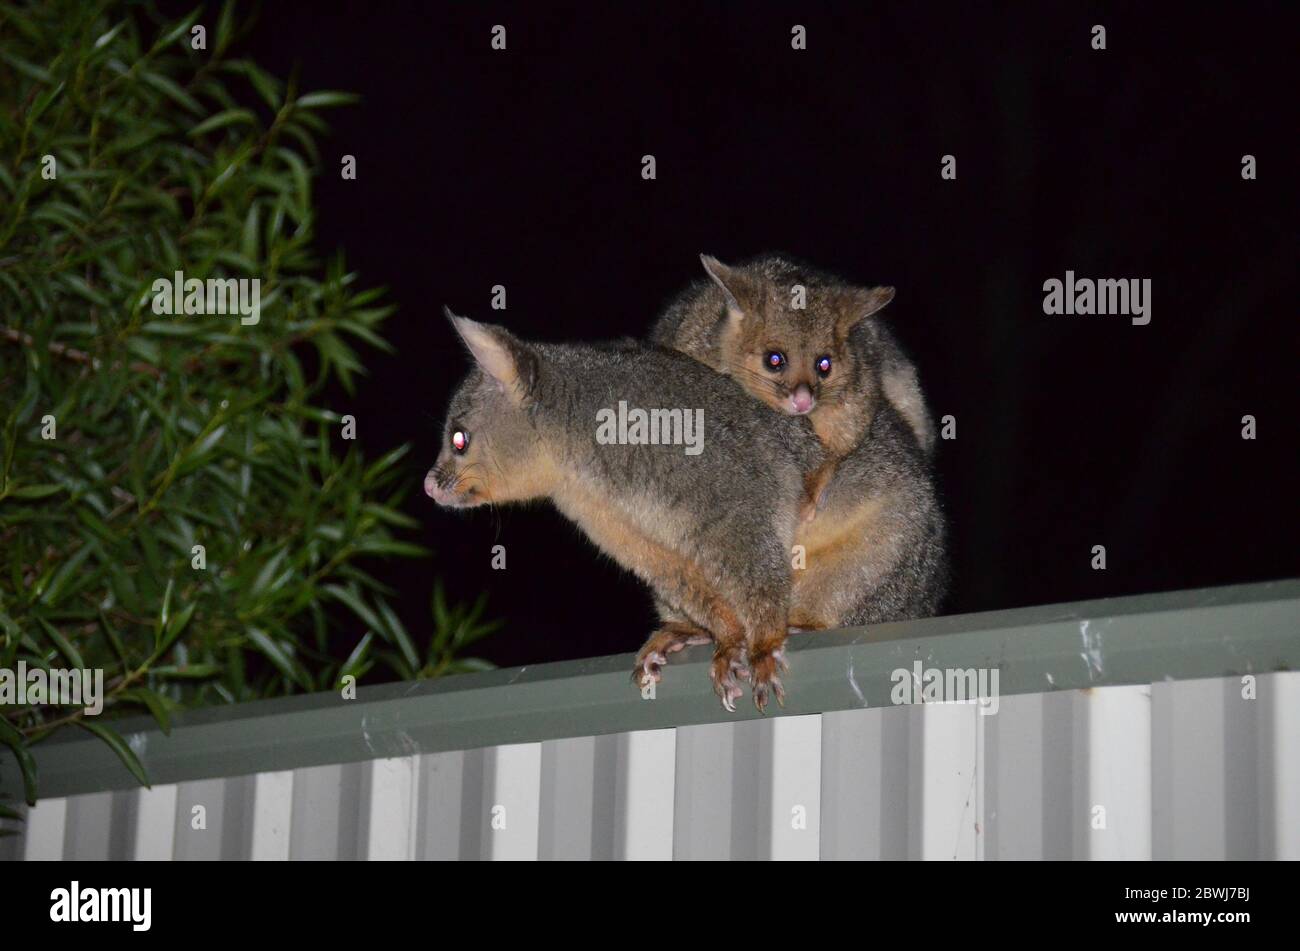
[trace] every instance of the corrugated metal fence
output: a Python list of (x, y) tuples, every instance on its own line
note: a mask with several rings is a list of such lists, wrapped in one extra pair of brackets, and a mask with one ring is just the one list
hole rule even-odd
[[(142, 726), (130, 739), (156, 778), (177, 780), (133, 790), (87, 739), (48, 744), (49, 783), (58, 794), (30, 810), (23, 835), (0, 840), (0, 858), (353, 859), (693, 859), (1300, 858), (1300, 685), (1296, 582), (891, 625), (870, 633), (813, 636), (796, 648), (788, 688), (806, 707), (820, 683), (828, 711), (738, 720), (713, 707), (703, 669), (707, 650), (670, 669), (655, 701), (640, 701), (627, 681), (630, 657), (499, 672), (440, 685), (394, 685), (351, 707), (334, 697), (247, 705), (242, 711), (203, 711), (165, 740)], [(975, 704), (888, 705), (889, 675), (908, 659), (969, 668), (973, 654), (951, 649), (955, 639), (988, 641), (979, 651), (1003, 676), (995, 714)], [(604, 733), (601, 726), (621, 726), (615, 708), (636, 720), (666, 716), (682, 725)], [(457, 750), (457, 737), (529, 740)], [(1176, 680), (1201, 663), (1221, 676)], [(1132, 681), (1138, 663), (1148, 664), (1145, 682), (1106, 685), (1111, 678)], [(1059, 638), (1062, 623), (1074, 637), (1072, 661)], [(328, 710), (360, 717), (330, 725)], [(1053, 690), (1028, 693), (1024, 687), (1054, 681)], [(241, 761), (261, 768), (240, 774), (229, 766)], [(828, 686), (834, 667), (843, 689)]]

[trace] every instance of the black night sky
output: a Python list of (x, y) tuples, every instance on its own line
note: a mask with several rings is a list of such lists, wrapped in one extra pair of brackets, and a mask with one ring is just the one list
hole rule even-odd
[[(623, 5), (266, 3), (243, 51), (281, 77), (299, 63), (303, 88), (359, 91), (362, 105), (333, 112), (318, 189), (320, 251), (342, 248), (367, 285), (386, 284), (400, 309), (386, 327), (397, 354), (373, 356), (356, 399), (337, 395), (334, 410), (354, 413), (368, 455), (413, 440), (412, 480), (434, 459), (445, 402), (467, 363), (439, 309), (502, 321), (525, 338), (558, 340), (643, 335), (666, 300), (698, 274), (701, 250), (729, 261), (784, 250), (856, 281), (899, 288), (885, 316), (914, 357), (935, 416), (955, 415), (958, 439), (940, 443), (937, 469), (949, 519), (954, 583), (946, 611), (953, 613), (1300, 575), (1296, 541), (1296, 350), (1295, 15), (1282, 5), (1185, 6), (1081, 5), (1072, 13), (1026, 5), (664, 3), (624, 10)], [(428, 629), (428, 594), (436, 573), (459, 600), (490, 590), (490, 612), (509, 622), (480, 652), (503, 666), (636, 650), (653, 623), (648, 595), (547, 506), (455, 515), (413, 490), (407, 508), (423, 522), (433, 561), (391, 564), (385, 577), (407, 594), (401, 610), (414, 633)], [(1044, 316), (1042, 283), (1069, 270), (1081, 276), (1152, 280), (1152, 323), (1137, 328), (1125, 317)], [(508, 311), (489, 310), (492, 285), (507, 286)], [(358, 180), (340, 180), (338, 161), (356, 154)], [(490, 547), (507, 545), (508, 570), (491, 570)], [(507, 51), (489, 49), (493, 24), (507, 27)], [(1256, 155), (1259, 180), (1242, 181), (1242, 155)], [(791, 50), (793, 24), (807, 26), (808, 50)], [(1108, 570), (1089, 568), (1094, 544), (1107, 546)], [(957, 181), (940, 179), (942, 155), (957, 157)], [(641, 180), (642, 155), (656, 156), (658, 180)], [(1091, 49), (1092, 25), (1106, 26), (1107, 50)], [(1240, 438), (1245, 414), (1258, 419), (1258, 439)]]

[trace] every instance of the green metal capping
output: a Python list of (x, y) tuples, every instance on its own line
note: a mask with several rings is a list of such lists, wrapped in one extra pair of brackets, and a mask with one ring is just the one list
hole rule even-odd
[[(643, 700), (631, 682), (632, 654), (523, 667), (432, 681), (359, 687), (356, 701), (325, 693), (194, 711), (175, 717), (171, 736), (164, 736), (151, 718), (114, 720), (156, 784), (434, 752), (756, 718), (747, 694), (736, 715), (726, 713), (715, 698), (706, 672), (710, 649), (699, 646), (674, 657), (653, 700)], [(769, 706), (769, 715), (796, 715), (890, 705), (891, 672), (920, 660), (926, 668), (999, 668), (1000, 695), (1300, 669), (1300, 579), (1147, 595), (955, 616), (791, 636), (786, 707)], [(65, 731), (35, 748), (42, 798), (134, 787), (134, 780), (105, 743), (81, 731)], [(0, 786), (12, 793), (22, 787), (11, 753), (0, 754)]]

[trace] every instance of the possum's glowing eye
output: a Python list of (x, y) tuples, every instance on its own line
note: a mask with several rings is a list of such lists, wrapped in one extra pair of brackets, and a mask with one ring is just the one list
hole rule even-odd
[(767, 369), (774, 372), (779, 371), (784, 368), (786, 362), (786, 358), (784, 354), (778, 351), (769, 351), (765, 356), (764, 362)]
[(832, 361), (829, 355), (824, 355), (817, 360), (816, 365), (817, 372), (823, 377), (828, 376), (831, 371), (832, 365)]
[(451, 441), (453, 448), (457, 453), (463, 453), (467, 449), (469, 442), (469, 437), (467, 433), (458, 430), (452, 434)]

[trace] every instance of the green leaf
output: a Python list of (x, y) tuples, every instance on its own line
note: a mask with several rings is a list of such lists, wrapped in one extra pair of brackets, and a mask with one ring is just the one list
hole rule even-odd
[(311, 93), (302, 96), (297, 99), (295, 105), (301, 108), (309, 109), (313, 108), (347, 106), (357, 103), (360, 98), (357, 94), (330, 90)]
[(234, 37), (235, 5), (233, 0), (227, 0), (223, 3), (215, 34), (216, 44), (214, 55), (219, 57), (227, 50)]
[(40, 592), (40, 602), (47, 605), (56, 605), (65, 588), (74, 574), (96, 547), (93, 542), (84, 542), (80, 548), (60, 566), (53, 576), (51, 581)]
[(156, 647), (155, 659), (164, 656), (185, 629), (198, 606), (198, 602), (191, 602), (180, 611), (176, 613), (168, 620), (163, 637)]
[(170, 46), (189, 32), (203, 10), (202, 6), (196, 8), (182, 20), (177, 22), (167, 33), (163, 34), (155, 44), (152, 50), (157, 51)]
[(188, 474), (204, 466), (209, 461), (208, 456), (226, 434), (228, 426), (220, 425), (206, 435), (192, 447), (187, 448), (176, 470), (178, 477)]
[(120, 734), (108, 726), (83, 717), (76, 721), (78, 725), (92, 733), (104, 741), (117, 755), (123, 763), (140, 784), (146, 788), (151, 788), (151, 784), (143, 767), (136, 755), (130, 748)]
[(392, 540), (360, 541), (356, 547), (359, 552), (367, 554), (388, 555), (402, 557), (425, 557), (431, 554), (430, 550), (426, 547), (407, 542)]
[(226, 64), (228, 69), (240, 73), (246, 77), (262, 99), (270, 108), (278, 110), (283, 102), (283, 86), (279, 81), (251, 62), (245, 61), (235, 61)]
[(379, 611), (391, 636), (391, 640), (397, 644), (408, 664), (413, 668), (419, 667), (418, 655), (407, 631), (398, 617), (384, 599), (378, 599), (377, 603)]
[(101, 628), (121, 661), (124, 671), (129, 671), (131, 667), (127, 654), (119, 636), (102, 609), (98, 613)]
[(178, 666), (171, 665), (155, 667), (150, 670), (151, 675), (166, 679), (204, 679), (212, 677), (221, 672), (221, 666), (213, 663), (201, 663)]
[(157, 657), (161, 655), (164, 637), (170, 618), (171, 599), (174, 586), (174, 579), (169, 578), (166, 587), (163, 599), (155, 626), (155, 647), (154, 656)]
[(441, 580), (435, 583), (431, 598), (431, 611), (435, 622), (435, 626), (439, 631), (450, 628), (450, 618), (446, 603), (445, 592)]
[(46, 69), (8, 52), (0, 52), (0, 59), (6, 62), (19, 72), (40, 82), (53, 83), (53, 77)]
[[(255, 599), (268, 590), (275, 590), (269, 586), (290, 552), (287, 546), (277, 551), (263, 566), (257, 577), (248, 592), (250, 599)], [(283, 580), (278, 584), (284, 584)]]
[(44, 618), (37, 616), (36, 620), (59, 651), (67, 660), (73, 668), (84, 669), (86, 666), (79, 651), (60, 631)]
[(363, 479), (364, 483), (370, 483), (407, 455), (411, 448), (411, 443), (406, 443), (386, 453), (365, 469)]
[(135, 701), (145, 706), (158, 723), (163, 734), (170, 734), (171, 728), (170, 716), (164, 698), (148, 688), (138, 687), (122, 691), (119, 696), (125, 699)]
[(60, 82), (57, 86), (44, 92), (33, 102), (32, 106), (25, 120), (30, 128), (50, 104), (62, 93), (66, 83)]
[(25, 799), (28, 805), (35, 806), (37, 799), (37, 770), (35, 761), (28, 748), (25, 739), (13, 725), (0, 715), (0, 742), (11, 748), (18, 762), (24, 785)]
[(368, 502), (362, 506), (363, 513), (372, 516), (377, 520), (391, 526), (408, 529), (418, 529), (421, 525), (420, 521), (407, 515), (392, 507)]
[(386, 626), (382, 624), (377, 615), (369, 608), (355, 591), (340, 585), (331, 584), (323, 586), (322, 591), (345, 604), (354, 614), (366, 624), (369, 629), (379, 634), (387, 640), (389, 638)]
[(10, 489), (7, 493), (7, 497), (26, 499), (38, 499), (50, 496), (64, 490), (63, 486), (55, 484), (39, 484)]
[(241, 123), (257, 125), (257, 117), (250, 110), (243, 108), (236, 108), (222, 111), (206, 119), (188, 131), (188, 136), (197, 137), (228, 126)]
[(110, 44), (127, 24), (127, 21), (123, 21), (108, 31), (99, 36), (94, 43), (93, 47), (96, 51)]
[(356, 646), (342, 665), (339, 672), (339, 681), (344, 676), (350, 674), (360, 680), (360, 672), (365, 665), (373, 640), (373, 633), (367, 632), (358, 642)]
[(279, 148), (274, 151), (289, 166), (294, 182), (294, 194), (301, 212), (305, 211), (310, 201), (310, 173), (305, 163), (296, 153), (284, 148)]
[(259, 208), (258, 203), (252, 203), (246, 217), (242, 239), (241, 250), (245, 257), (254, 261), (258, 259), (258, 242)]
[(311, 685), (299, 667), (277, 642), (270, 637), (267, 633), (256, 627), (250, 627), (247, 631), (248, 638), (272, 663), (285, 677), (307, 690), (311, 690)]
[(201, 114), (203, 110), (199, 102), (171, 78), (158, 73), (143, 71), (139, 77), (142, 81), (194, 114)]
[(140, 328), (142, 332), (169, 337), (193, 337), (203, 333), (204, 329), (202, 325), (197, 323), (172, 323), (165, 321), (150, 321)]

